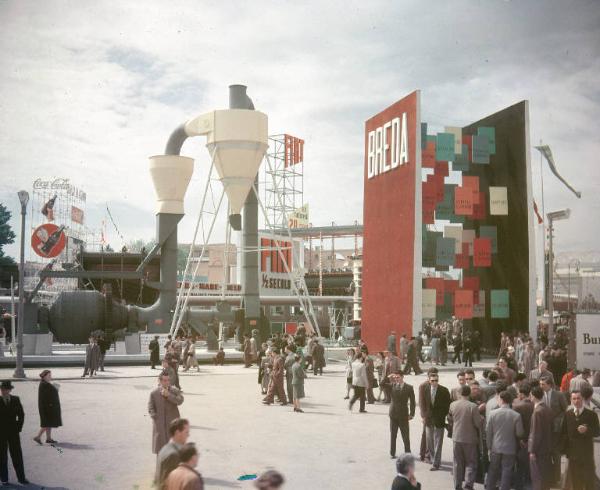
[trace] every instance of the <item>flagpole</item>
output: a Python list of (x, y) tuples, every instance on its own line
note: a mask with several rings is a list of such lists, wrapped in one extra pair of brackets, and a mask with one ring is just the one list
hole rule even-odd
[[(546, 279), (546, 235), (545, 218), (546, 216), (545, 211), (544, 192), (543, 169), (543, 156), (540, 151), (540, 174), (541, 186), (542, 208), (542, 234), (543, 256), (542, 285), (542, 292), (543, 290), (542, 298), (543, 298), (542, 302), (543, 310), (547, 308), (547, 302)], [(540, 146), (542, 146), (543, 142), (540, 138)]]

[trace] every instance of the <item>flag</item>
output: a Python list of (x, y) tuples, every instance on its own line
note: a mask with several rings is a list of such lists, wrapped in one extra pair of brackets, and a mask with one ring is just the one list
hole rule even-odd
[(551, 171), (560, 181), (564, 183), (566, 187), (570, 190), (579, 198), (581, 198), (581, 192), (575, 190), (558, 172), (550, 147), (547, 145), (535, 146), (535, 148), (544, 156), (547, 161)]
[(540, 215), (537, 204), (534, 199), (533, 204), (534, 212), (535, 212), (538, 222), (538, 224), (543, 224), (544, 221), (542, 216)]

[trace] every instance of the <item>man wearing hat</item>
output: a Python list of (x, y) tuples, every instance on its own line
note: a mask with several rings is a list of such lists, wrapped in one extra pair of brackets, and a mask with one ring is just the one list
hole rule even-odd
[(159, 354), (160, 348), (159, 341), (159, 337), (157, 334), (149, 344), (150, 357), (151, 369), (155, 369), (155, 365), (160, 364)]
[(21, 446), (20, 441), (20, 435), (24, 422), (24, 412), (19, 397), (10, 395), (14, 387), (10, 381), (2, 381), (0, 388), (1, 393), (0, 406), (0, 479), (3, 485), (8, 484), (8, 452), (9, 450), (12, 461), (19, 483), (24, 484), (30, 483), (25, 476)]

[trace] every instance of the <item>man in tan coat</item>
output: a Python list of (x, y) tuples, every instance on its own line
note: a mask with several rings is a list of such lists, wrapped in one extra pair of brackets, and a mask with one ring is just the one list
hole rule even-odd
[(272, 352), (273, 360), (273, 368), (270, 376), (270, 380), (267, 394), (263, 401), (264, 404), (269, 405), (273, 403), (275, 394), (277, 394), (281, 405), (287, 405), (287, 401), (284, 386), (284, 361), (280, 353), (279, 349), (275, 348)]
[(151, 392), (148, 404), (148, 411), (153, 421), (153, 453), (158, 454), (161, 449), (169, 440), (169, 426), (172, 421), (180, 417), (178, 406), (182, 404), (184, 399), (179, 390), (171, 385), (168, 372), (163, 371), (159, 376), (159, 386)]
[(165, 482), (165, 490), (204, 490), (202, 475), (194, 469), (197, 465), (198, 459), (198, 453), (193, 443), (186, 443), (180, 451), (181, 464), (169, 474)]

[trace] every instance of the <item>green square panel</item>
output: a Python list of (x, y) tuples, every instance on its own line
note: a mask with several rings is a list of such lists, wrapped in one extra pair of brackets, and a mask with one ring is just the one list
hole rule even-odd
[(455, 153), (454, 150), (454, 134), (448, 133), (437, 133), (436, 152), (436, 161), (453, 161)]
[(490, 295), (491, 318), (503, 319), (504, 318), (509, 318), (509, 314), (510, 310), (509, 305), (509, 291), (506, 289), (500, 289), (496, 290), (491, 290)]
[(495, 127), (478, 127), (477, 134), (480, 135), (484, 135), (488, 137), (489, 149), (489, 154), (496, 154), (496, 148)]

